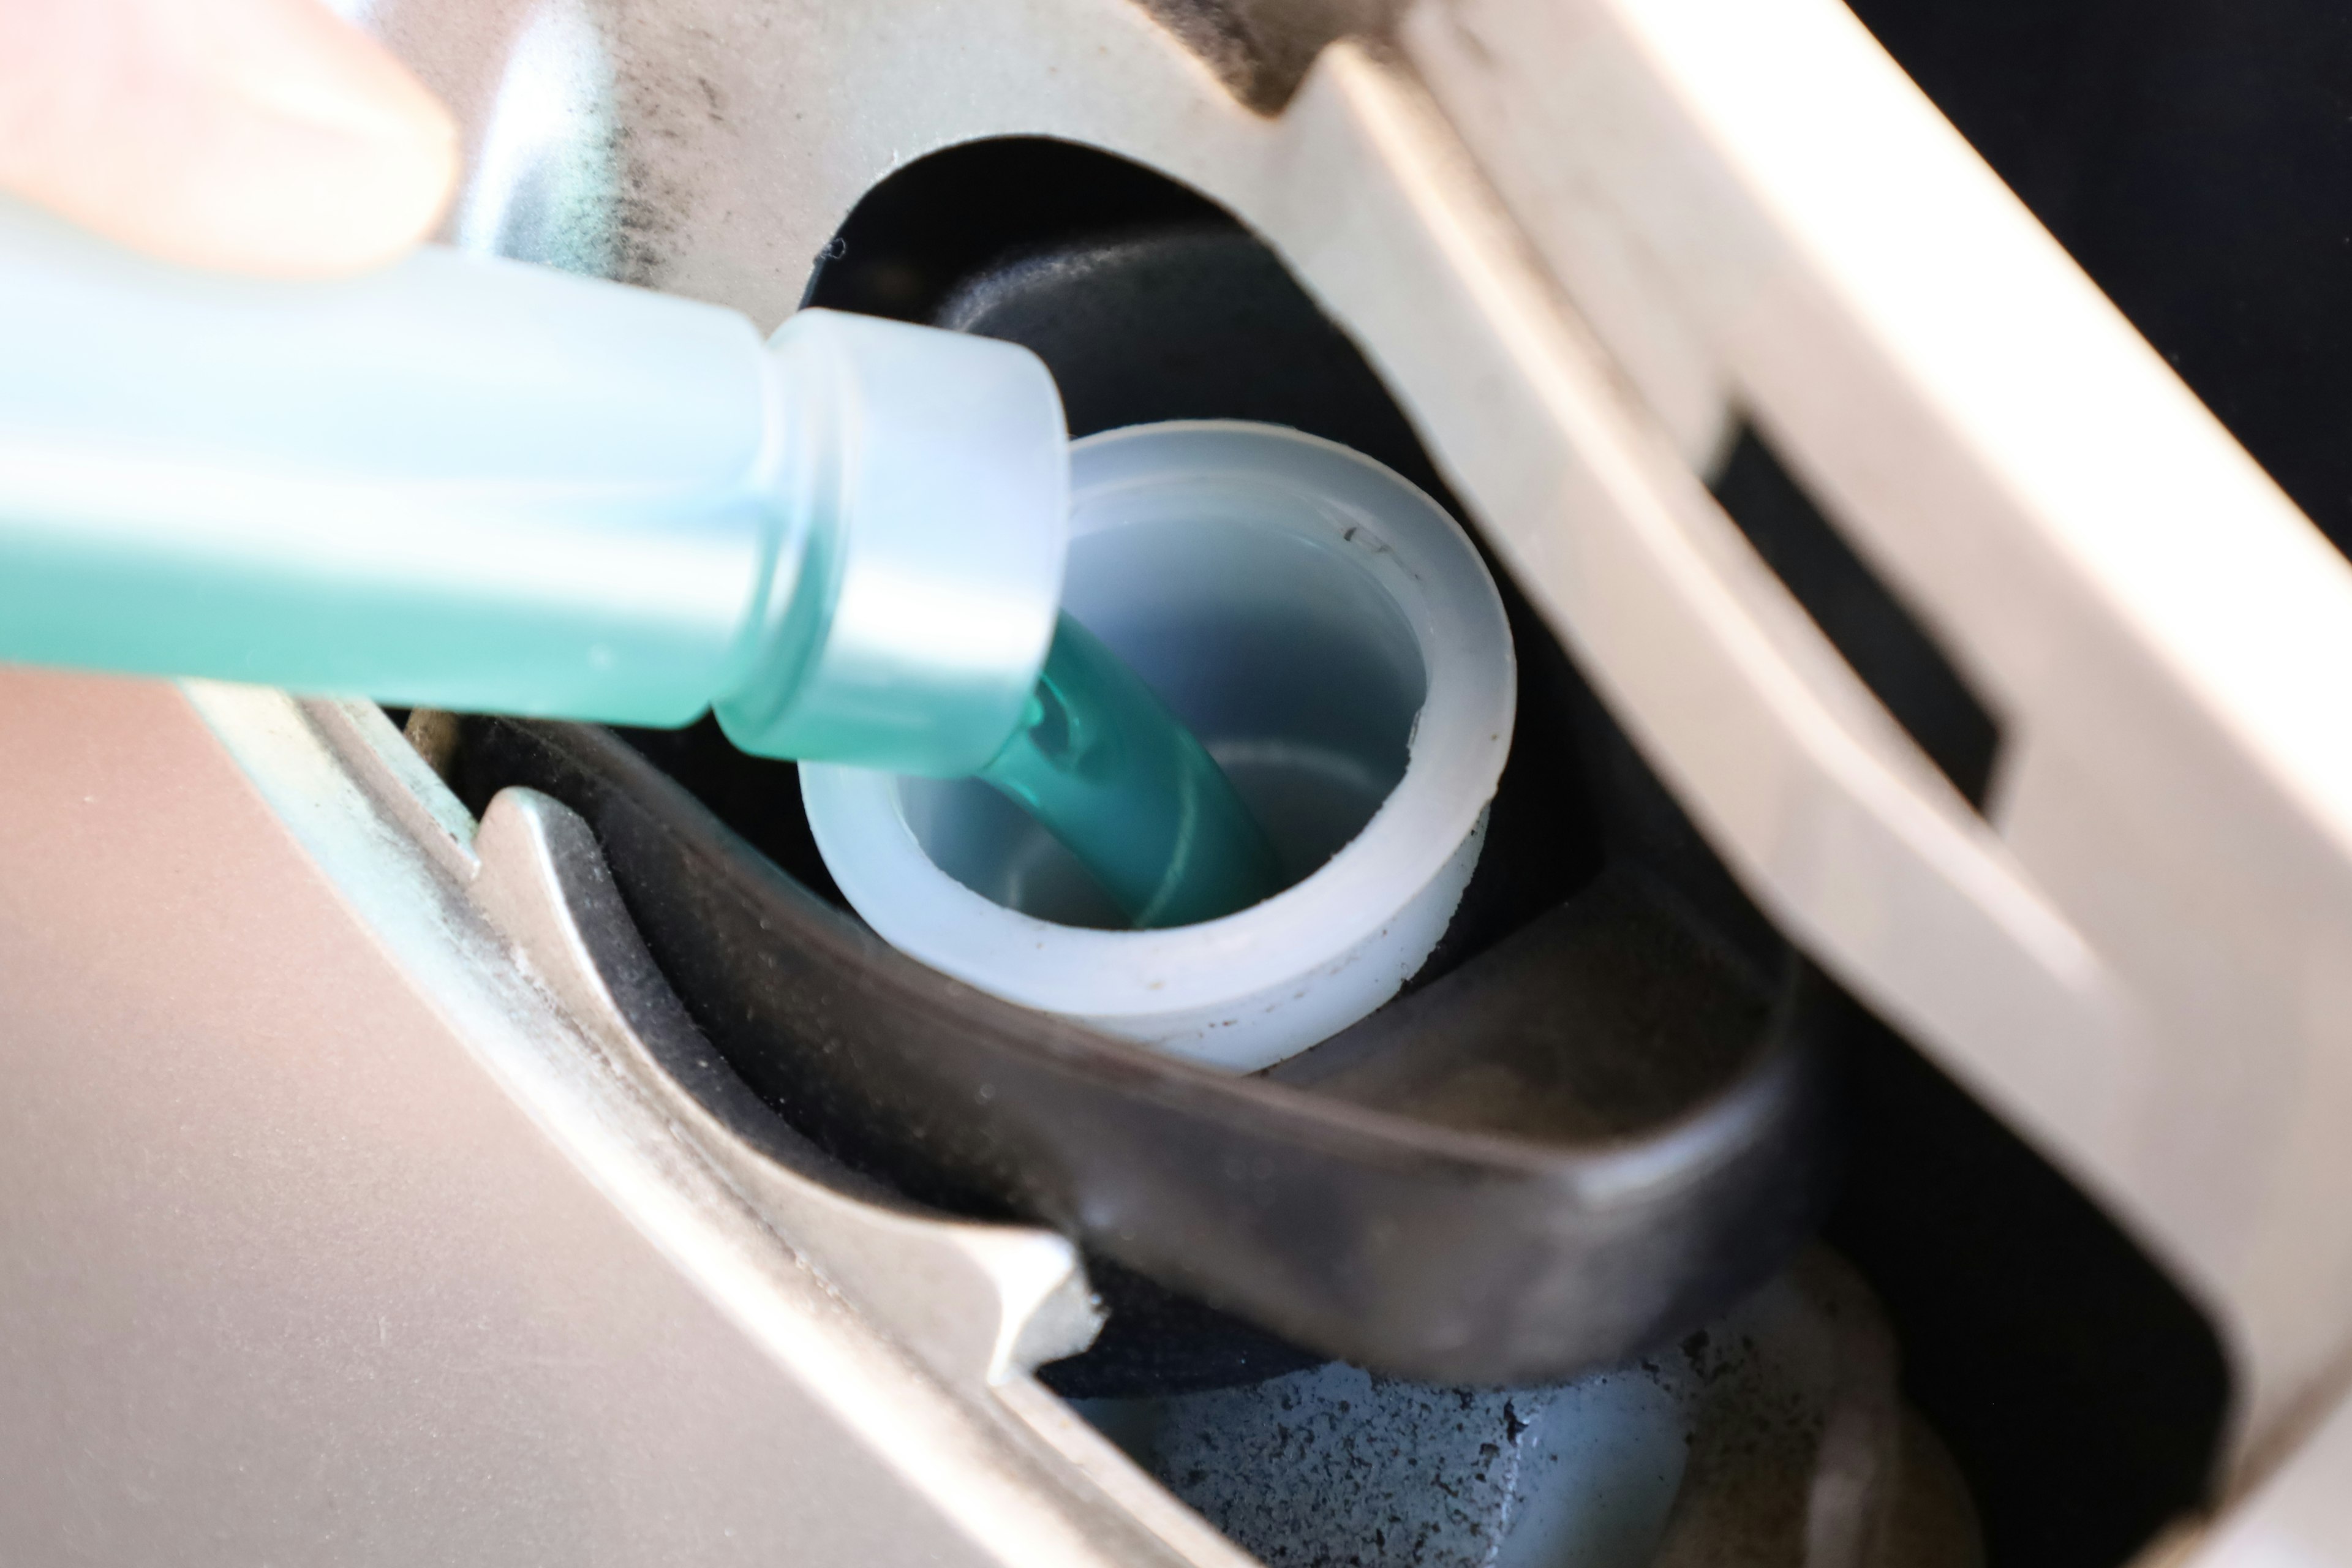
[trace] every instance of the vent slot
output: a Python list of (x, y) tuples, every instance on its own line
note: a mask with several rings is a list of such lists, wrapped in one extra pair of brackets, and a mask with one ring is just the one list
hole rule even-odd
[(2000, 727), (1929, 634), (1832, 526), (1751, 426), (1743, 427), (1714, 488), (1717, 499), (1766, 563), (1875, 697), (1958, 792), (1981, 813), (1985, 807), (2000, 751)]

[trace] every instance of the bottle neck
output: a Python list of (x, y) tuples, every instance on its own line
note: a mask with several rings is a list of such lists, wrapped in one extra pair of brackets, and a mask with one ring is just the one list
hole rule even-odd
[(797, 314), (770, 341), (771, 467), (761, 480), (772, 514), (772, 563), (714, 710), (733, 742), (755, 754), (849, 763), (929, 776), (963, 776), (984, 765), (1016, 731), (1054, 634), (1067, 536), (1067, 443), (1057, 392), (1045, 365), (1024, 349), (994, 341), (822, 310)]

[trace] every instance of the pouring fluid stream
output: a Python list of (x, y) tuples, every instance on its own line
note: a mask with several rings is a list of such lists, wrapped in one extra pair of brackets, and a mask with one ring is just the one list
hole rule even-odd
[(1024, 725), (977, 776), (1021, 806), (1077, 858), (1138, 930), (1176, 927), (1218, 918), (1269, 898), (1281, 888), (1280, 868), (1272, 845), (1232, 784), (1202, 745), (1139, 676), (1080, 624), (1063, 614)]
[(373, 275), (320, 283), (239, 279), (169, 268), (0, 201), (0, 661), (268, 684), (405, 705), (654, 726), (684, 725), (708, 709), (744, 752), (945, 778), (979, 774), (1038, 817), (1139, 925), (1167, 926), (1224, 915), (1276, 889), (1271, 850), (1217, 765), (1134, 674), (1057, 610), (1069, 525), (1067, 434), (1051, 374), (1016, 345), (868, 318), (803, 310), (767, 341), (737, 311), (430, 246)]

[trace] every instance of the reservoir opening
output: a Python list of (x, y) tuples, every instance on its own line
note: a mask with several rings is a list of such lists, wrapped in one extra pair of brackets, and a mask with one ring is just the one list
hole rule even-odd
[[(1225, 1070), (1253, 1071), (1313, 1046), (1374, 1011), (1421, 968), (1453, 920), (1483, 853), (1487, 816), (1515, 727), (1514, 652), (1500, 595), (1465, 531), (1427, 497), (1360, 454), (1281, 426), (1239, 421), (1168, 421), (1087, 437), (1071, 448), (1073, 579), (1065, 595), (1069, 625), (1088, 627), (1205, 745), (1272, 841), (1257, 888), (1150, 929), (1118, 929), (1036, 830), (934, 783), (849, 767), (803, 765), (801, 792), (819, 849), (853, 909), (898, 951), (996, 996)], [(1111, 813), (1089, 818), (1088, 871), (1129, 875), (1118, 857), (1215, 833), (1219, 807), (1205, 800), (1135, 829)], [(1153, 745), (1102, 728), (1085, 764), (1108, 783)], [(1084, 802), (1092, 784), (1069, 773), (1045, 785)], [(1119, 912), (1133, 913), (1133, 877)]]

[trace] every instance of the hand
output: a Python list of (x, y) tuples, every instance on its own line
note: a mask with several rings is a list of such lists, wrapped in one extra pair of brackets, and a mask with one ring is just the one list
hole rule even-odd
[(458, 156), (455, 125), (446, 109), (383, 48), (311, 0), (0, 0), (0, 190), (49, 208), (91, 229), (170, 259), (219, 268), (295, 276), (348, 272), (392, 258), (436, 225), (455, 182)]

